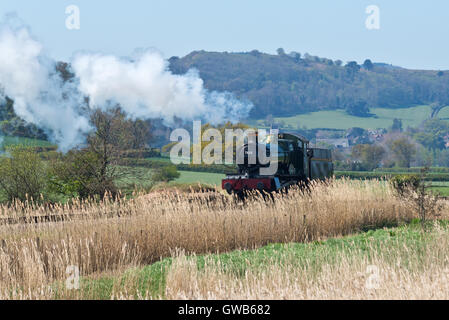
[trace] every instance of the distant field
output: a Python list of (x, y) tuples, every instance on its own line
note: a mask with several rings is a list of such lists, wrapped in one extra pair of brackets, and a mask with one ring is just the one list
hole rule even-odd
[[(289, 127), (293, 129), (307, 127), (307, 129), (322, 128), (347, 129), (353, 127), (359, 127), (367, 129), (386, 128), (391, 127), (394, 118), (402, 120), (404, 129), (408, 126), (418, 126), (424, 120), (430, 117), (430, 106), (415, 106), (415, 107), (396, 109), (374, 108), (370, 111), (378, 117), (365, 118), (348, 115), (344, 110), (322, 111), (299, 115), (291, 117), (279, 118), (274, 118), (278, 121), (284, 121), (285, 127)], [(449, 107), (445, 107), (438, 116), (443, 119), (449, 120)], [(261, 125), (264, 120), (256, 120), (248, 123), (252, 125)]]
[(49, 147), (55, 145), (50, 142), (42, 140), (26, 138), (18, 137), (3, 137), (1, 138), (0, 139), (0, 148), (3, 148), (11, 146), (18, 145), (34, 147)]
[[(141, 189), (147, 190), (151, 189), (155, 184), (152, 180), (152, 170), (144, 167), (133, 167), (117, 166), (119, 177), (116, 181), (117, 187), (126, 194), (131, 194), (136, 189), (143, 190)], [(221, 186), (221, 181), (224, 177), (224, 174), (202, 172), (180, 171), (179, 172), (181, 176), (170, 184), (175, 185), (204, 184), (214, 186)]]
[(441, 181), (435, 181), (431, 183), (431, 187), (432, 186), (430, 189), (435, 192), (441, 195), (442, 196), (449, 197), (449, 182)]
[(217, 185), (217, 186), (221, 185), (221, 182), (225, 175), (223, 174), (212, 173), (202, 172), (180, 171), (181, 175), (179, 179), (175, 180), (176, 183), (189, 184), (196, 183), (200, 183), (213, 185)]

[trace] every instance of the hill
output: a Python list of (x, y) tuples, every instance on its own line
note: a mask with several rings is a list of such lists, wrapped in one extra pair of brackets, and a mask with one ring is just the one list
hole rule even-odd
[(350, 62), (345, 65), (341, 62), (307, 55), (303, 57), (298, 53), (285, 54), (281, 48), (276, 56), (255, 51), (244, 53), (238, 53), (195, 51), (182, 58), (174, 57), (170, 58), (170, 70), (177, 74), (182, 74), (191, 69), (197, 69), (208, 90), (230, 91), (240, 98), (252, 101), (255, 106), (250, 115), (252, 119), (265, 117), (269, 115), (286, 117), (311, 112), (341, 109), (352, 115), (370, 117), (370, 108), (398, 108), (430, 104), (449, 105), (449, 72), (438, 71), (410, 70), (381, 63), (372, 63), (369, 59), (361, 66), (354, 62)]

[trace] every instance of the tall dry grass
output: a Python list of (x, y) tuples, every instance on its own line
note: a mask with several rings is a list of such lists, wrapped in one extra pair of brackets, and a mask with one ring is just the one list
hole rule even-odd
[[(238, 276), (225, 270), (220, 264), (210, 258), (203, 270), (199, 270), (196, 261), (183, 255), (177, 255), (167, 276), (165, 293), (167, 299), (193, 299), (258, 300), (262, 299), (277, 300), (296, 300), (317, 299), (321, 300), (348, 299), (393, 299), (398, 300), (449, 299), (449, 236), (446, 230), (440, 232), (430, 241), (420, 248), (405, 246), (399, 246), (376, 248), (371, 244), (368, 249), (371, 253), (371, 257), (362, 254), (358, 248), (344, 253), (339, 253), (336, 258), (323, 263), (318, 266), (309, 260), (300, 265), (286, 253), (278, 260), (267, 263), (262, 270), (255, 268), (248, 268), (245, 274)], [(131, 297), (124, 294), (124, 298)]]
[[(188, 253), (224, 252), (236, 249), (256, 248), (271, 243), (302, 242), (349, 234), (362, 229), (392, 225), (415, 218), (416, 214), (407, 204), (395, 197), (388, 184), (378, 181), (361, 181), (337, 180), (326, 183), (313, 183), (310, 192), (292, 190), (286, 195), (274, 195), (274, 202), (266, 201), (256, 197), (244, 203), (237, 202), (231, 197), (220, 193), (192, 194), (165, 192), (140, 196), (131, 200), (112, 201), (107, 199), (99, 204), (91, 202), (74, 202), (71, 206), (37, 207), (31, 204), (18, 203), (11, 207), (0, 206), (0, 291), (3, 298), (12, 295), (18, 298), (46, 298), (55, 296), (50, 286), (56, 282), (65, 279), (67, 266), (78, 266), (84, 276), (117, 271), (134, 266), (150, 264), (170, 255), (178, 247)], [(48, 217), (64, 217), (63, 221), (47, 223)]]

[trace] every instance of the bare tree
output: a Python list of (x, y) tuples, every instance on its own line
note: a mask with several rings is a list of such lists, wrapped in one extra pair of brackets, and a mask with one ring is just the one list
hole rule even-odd
[(149, 130), (145, 122), (133, 121), (127, 118), (126, 114), (119, 108), (106, 111), (98, 110), (94, 110), (91, 115), (91, 123), (95, 129), (87, 138), (87, 146), (81, 150), (73, 150), (66, 155), (64, 160), (56, 164), (55, 175), (59, 177), (56, 182), (60, 188), (69, 188), (70, 192), (75, 192), (82, 197), (86, 197), (98, 195), (103, 198), (106, 194), (115, 195), (117, 192), (115, 182), (120, 176), (127, 173), (122, 170), (117, 170), (117, 166), (121, 157), (125, 155), (127, 151), (135, 147), (140, 147), (144, 146)]

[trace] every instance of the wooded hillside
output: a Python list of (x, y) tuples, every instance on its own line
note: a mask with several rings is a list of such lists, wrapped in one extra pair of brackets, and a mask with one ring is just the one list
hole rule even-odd
[(380, 107), (395, 108), (426, 104), (449, 104), (449, 72), (409, 70), (381, 63), (372, 63), (368, 58), (362, 66), (353, 61), (348, 63), (296, 53), (287, 54), (280, 48), (277, 55), (270, 55), (255, 51), (244, 53), (224, 53), (196, 51), (182, 58), (174, 57), (170, 59), (170, 68), (174, 73), (182, 74), (191, 69), (197, 69), (207, 88), (212, 90), (233, 92), (238, 98), (250, 100), (255, 105), (250, 118), (260, 118), (271, 114), (275, 116), (288, 116), (313, 111), (339, 109), (346, 109), (348, 113), (360, 116), (369, 116), (369, 107)]

